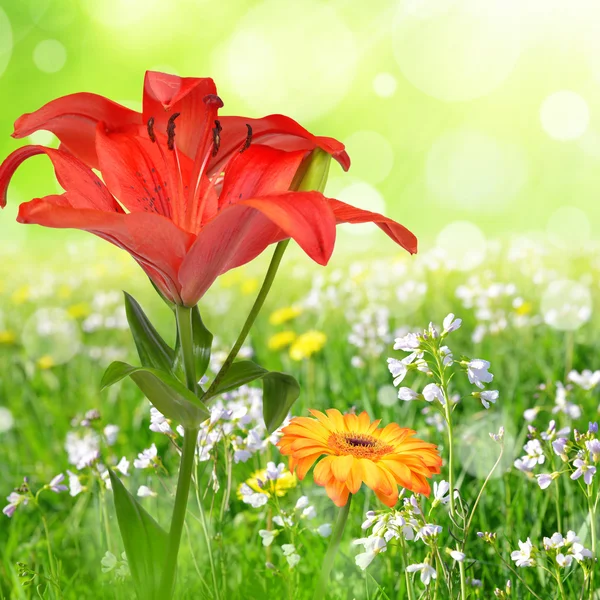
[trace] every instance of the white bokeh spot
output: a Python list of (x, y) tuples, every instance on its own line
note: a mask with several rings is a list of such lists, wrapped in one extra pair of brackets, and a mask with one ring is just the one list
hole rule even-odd
[(376, 75), (373, 80), (373, 89), (376, 95), (385, 98), (393, 96), (397, 89), (398, 84), (396, 78), (392, 74), (385, 72)]
[(36, 66), (39, 70), (48, 73), (54, 73), (60, 71), (65, 65), (67, 58), (67, 53), (63, 44), (56, 40), (49, 39), (39, 42), (36, 46), (33, 53), (33, 59)]
[(220, 73), (224, 80), (221, 86), (227, 86), (246, 103), (259, 116), (269, 113), (284, 113), (300, 120), (310, 120), (327, 114), (346, 96), (354, 78), (358, 54), (353, 33), (330, 5), (308, 0), (290, 18), (289, 3), (278, 0), (267, 0), (253, 7), (239, 20), (237, 28), (229, 39), (213, 55), (215, 71)]
[(466, 130), (458, 130), (445, 133), (433, 143), (428, 155), (426, 169), (427, 185), (439, 202), (454, 208), (462, 208), (486, 212), (502, 210), (519, 191), (527, 180), (527, 166), (524, 154), (518, 146), (498, 140), (479, 132)]
[(487, 247), (486, 239), (482, 231), (473, 223), (466, 221), (456, 221), (446, 226), (438, 235), (436, 241), (436, 245), (443, 253), (447, 261), (449, 267), (462, 271), (468, 271), (473, 269), (480, 265), (484, 260), (486, 255)]
[(391, 145), (387, 139), (379, 133), (374, 131), (358, 131), (343, 141), (352, 162), (352, 176), (373, 184), (381, 183), (391, 172), (394, 162), (394, 153)]
[(568, 90), (560, 90), (546, 97), (540, 108), (540, 118), (542, 126), (546, 133), (554, 139), (562, 141), (569, 141), (581, 138), (588, 129), (590, 117), (588, 104), (585, 99), (575, 92)]
[(592, 314), (592, 299), (589, 287), (579, 282), (571, 280), (560, 280), (551, 282), (542, 295), (541, 308), (545, 323), (555, 329), (565, 331), (572, 331), (577, 329), (590, 319)]
[(0, 6), (0, 76), (3, 74), (8, 64), (9, 64), (13, 48), (13, 37), (11, 24), (4, 10)]
[(586, 213), (578, 208), (571, 206), (563, 206), (558, 209), (549, 217), (546, 228), (549, 241), (558, 248), (565, 251), (579, 251), (585, 248), (589, 241), (591, 236), (591, 227), (590, 222)]
[(107, 27), (116, 28), (124, 28), (152, 17), (153, 22), (160, 22), (161, 12), (170, 7), (169, 3), (158, 0), (82, 0), (81, 4), (86, 12), (96, 21)]

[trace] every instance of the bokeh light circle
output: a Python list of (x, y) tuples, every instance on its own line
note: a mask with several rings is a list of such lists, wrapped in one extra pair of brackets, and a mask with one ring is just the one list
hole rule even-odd
[(77, 11), (76, 0), (28, 0), (29, 6), (29, 11), (32, 19), (36, 26), (45, 31), (51, 32), (61, 30), (72, 24), (77, 15)]
[(81, 4), (86, 12), (95, 20), (105, 26), (115, 28), (124, 28), (152, 17), (158, 19), (161, 11), (168, 3), (162, 3), (158, 0), (82, 0)]
[(377, 400), (380, 405), (386, 407), (390, 407), (395, 405), (399, 402), (398, 395), (398, 391), (394, 386), (390, 385), (385, 385), (380, 387), (377, 393)]
[(27, 355), (33, 360), (38, 360), (42, 358), (48, 358), (52, 364), (57, 365), (66, 363), (77, 354), (81, 345), (81, 334), (78, 324), (65, 310), (57, 308), (43, 308), (36, 311), (25, 323), (22, 333), (22, 342)]
[(391, 145), (385, 137), (374, 131), (357, 131), (344, 141), (348, 153), (352, 161), (352, 173), (354, 177), (375, 184), (382, 182), (391, 172), (394, 162), (394, 153)]
[(557, 280), (549, 284), (542, 296), (541, 309), (545, 323), (555, 329), (565, 331), (576, 330), (591, 318), (592, 310), (592, 297), (588, 287), (579, 282), (571, 280)]
[(33, 59), (36, 66), (39, 70), (48, 73), (54, 73), (60, 71), (65, 65), (67, 58), (67, 53), (65, 47), (59, 41), (50, 39), (39, 42), (36, 46), (33, 53)]
[(0, 406), (0, 434), (9, 431), (13, 428), (14, 424), (14, 418), (10, 410), (6, 407)]
[[(386, 210), (385, 200), (379, 191), (371, 185), (365, 182), (358, 181), (350, 184), (339, 191), (335, 196), (338, 200), (364, 210), (385, 214)], [(339, 225), (338, 229), (355, 236), (364, 236), (373, 234), (379, 229), (371, 223), (357, 224), (348, 224)]]
[(376, 75), (374, 78), (372, 83), (375, 94), (383, 98), (387, 98), (393, 96), (397, 88), (397, 80), (392, 74), (384, 72)]
[(229, 86), (259, 117), (267, 113), (284, 113), (300, 120), (310, 120), (328, 113), (346, 96), (355, 75), (357, 59), (357, 47), (353, 34), (331, 5), (309, 0), (304, 1), (301, 8), (290, 18), (289, 3), (278, 0), (267, 0), (248, 11), (239, 21), (237, 28), (229, 40), (214, 52), (215, 69), (224, 79), (222, 85)]
[(455, 0), (413, 1), (400, 3), (394, 24), (393, 47), (396, 60), (404, 76), (416, 87), (426, 94), (441, 100), (452, 102), (470, 100), (486, 95), (503, 83), (513, 70), (520, 54), (521, 45), (516, 24), (517, 14), (506, 6), (504, 0), (463, 0), (459, 3)]
[(527, 164), (523, 153), (518, 146), (506, 143), (479, 132), (467, 130), (454, 130), (444, 134), (434, 142), (428, 154), (426, 167), (427, 185), (441, 204), (446, 204), (453, 208), (459, 207), (473, 210), (489, 212), (500, 210), (516, 195), (525, 183), (527, 178)]
[(0, 76), (3, 74), (11, 58), (13, 46), (13, 37), (11, 24), (4, 10), (0, 6)]
[(590, 222), (585, 212), (573, 206), (563, 206), (555, 211), (549, 218), (547, 224), (547, 235), (551, 243), (562, 250), (571, 251), (578, 251), (583, 249), (589, 241), (591, 236), (591, 227)]
[(465, 271), (473, 269), (481, 264), (485, 259), (487, 247), (486, 239), (483, 233), (477, 226), (470, 222), (466, 221), (456, 221), (446, 226), (438, 235), (436, 241), (437, 246), (443, 253), (450, 266), (458, 270)]
[(560, 90), (545, 98), (540, 108), (540, 118), (542, 126), (546, 133), (555, 140), (568, 141), (577, 139), (584, 135), (588, 128), (590, 117), (588, 104), (585, 99), (575, 92), (568, 90)]
[(37, 130), (27, 137), (32, 145), (40, 145), (48, 147), (53, 145), (56, 143), (57, 139), (55, 135), (52, 132), (44, 130)]

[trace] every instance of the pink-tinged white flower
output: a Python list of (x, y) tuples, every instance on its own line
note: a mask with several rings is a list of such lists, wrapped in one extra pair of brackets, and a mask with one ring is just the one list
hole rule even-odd
[(430, 564), (426, 563), (418, 563), (406, 566), (406, 571), (411, 573), (414, 572), (420, 572), (420, 579), (422, 583), (426, 586), (428, 586), (432, 579), (436, 579), (437, 575), (436, 571)]
[(554, 472), (551, 474), (539, 474), (535, 476), (538, 484), (541, 489), (547, 489), (551, 484), (553, 480), (559, 476), (559, 472)]
[(561, 382), (557, 382), (556, 387), (555, 405), (552, 410), (553, 415), (561, 411), (572, 419), (576, 420), (581, 417), (581, 409), (579, 406), (568, 400), (567, 390)]
[(600, 370), (593, 372), (589, 369), (585, 369), (580, 373), (574, 370), (571, 371), (568, 375), (568, 380), (574, 383), (581, 388), (588, 391), (594, 388), (600, 384)]
[(364, 552), (359, 554), (355, 557), (355, 563), (361, 570), (365, 570), (379, 553), (386, 550), (387, 546), (385, 541), (382, 536), (373, 535), (366, 538), (362, 538), (358, 539), (353, 542), (354, 545), (363, 545)]
[(549, 423), (548, 429), (540, 434), (541, 438), (546, 441), (552, 441), (559, 437), (570, 434), (570, 428), (566, 427), (556, 430), (556, 424), (555, 420), (551, 420)]
[(394, 378), (393, 383), (394, 386), (398, 386), (402, 382), (406, 376), (408, 369), (407, 365), (403, 361), (396, 359), (392, 358), (388, 358), (387, 362), (388, 364), (388, 368), (390, 372)]
[(429, 383), (423, 390), (423, 394), (424, 399), (428, 402), (432, 402), (436, 400), (442, 405), (445, 405), (445, 399), (442, 390), (439, 386), (434, 383)]
[(171, 427), (171, 422), (161, 413), (154, 407), (150, 407), (150, 430), (154, 432), (160, 433), (172, 437), (176, 437)]
[(275, 538), (279, 532), (276, 530), (267, 530), (261, 529), (258, 533), (262, 540), (262, 545), (266, 547), (270, 546)]
[(532, 472), (534, 466), (530, 466), (529, 460), (528, 462), (526, 458), (517, 458), (513, 463), (515, 468), (520, 471), (527, 474)]
[(371, 510), (366, 512), (366, 520), (362, 523), (361, 528), (364, 530), (371, 528), (375, 522), (377, 522), (378, 518), (377, 514), (373, 511)]
[(420, 398), (420, 394), (408, 387), (400, 387), (398, 393), (398, 399), (405, 401), (411, 401)]
[(525, 421), (530, 423), (534, 421), (540, 411), (540, 407), (533, 407), (535, 408), (528, 409), (524, 411), (523, 416), (523, 417)]
[(550, 538), (546, 537), (543, 538), (543, 544), (546, 551), (553, 549), (557, 549), (562, 547), (565, 545), (565, 541), (562, 535), (558, 532), (555, 532)]
[(490, 403), (495, 404), (495, 403), (499, 397), (499, 392), (496, 390), (485, 390), (480, 392), (479, 396), (482, 403), (485, 409), (489, 409)]
[(463, 319), (457, 318), (456, 319), (454, 314), (450, 312), (443, 321), (443, 327), (442, 336), (448, 335), (450, 333), (460, 328)]
[(61, 473), (53, 478), (47, 486), (47, 490), (48, 489), (56, 493), (59, 493), (68, 490), (68, 487), (62, 483), (66, 477)]
[(154, 467), (157, 463), (157, 450), (154, 442), (149, 448), (144, 450), (138, 454), (138, 458), (134, 459), (134, 468), (139, 469), (145, 469)]
[(8, 504), (4, 507), (2, 512), (8, 517), (12, 517), (17, 508), (21, 505), (25, 506), (28, 504), (29, 500), (28, 496), (12, 491), (7, 498)]
[(72, 431), (67, 433), (65, 444), (65, 450), (67, 451), (69, 463), (74, 465), (79, 470), (91, 465), (98, 460), (100, 451), (100, 440), (98, 434), (90, 430), (88, 430), (83, 433)]
[(301, 496), (296, 503), (294, 510), (302, 510), (309, 506), (309, 498), (306, 496)]
[(491, 439), (496, 442), (500, 444), (504, 441), (505, 430), (504, 426), (500, 426), (497, 434), (495, 433), (490, 432), (489, 434)]
[(580, 539), (574, 531), (570, 530), (569, 530), (565, 539), (565, 545), (569, 546), (576, 543), (580, 543)]
[(530, 468), (534, 468), (538, 464), (543, 464), (545, 461), (545, 456), (540, 441), (536, 439), (527, 442), (524, 447), (526, 454), (523, 458), (523, 460)]
[(68, 479), (69, 493), (71, 497), (75, 497), (79, 494), (86, 489), (81, 483), (79, 477), (74, 473), (68, 470), (67, 471)]
[(437, 537), (442, 531), (442, 527), (434, 524), (426, 524), (418, 530), (415, 537), (415, 540), (426, 540), (430, 538)]
[(585, 442), (586, 448), (591, 455), (592, 459), (594, 463), (598, 462), (600, 459), (600, 441), (596, 439), (592, 439)]
[(525, 542), (518, 540), (519, 550), (513, 551), (511, 554), (511, 559), (515, 562), (517, 567), (529, 567), (535, 565), (535, 557), (534, 559), (535, 550), (529, 537)]
[(105, 427), (103, 431), (106, 442), (109, 447), (115, 444), (117, 440), (119, 431), (120, 429), (118, 425), (110, 424)]
[(467, 373), (470, 383), (475, 385), (481, 389), (484, 389), (484, 384), (489, 383), (493, 380), (493, 374), (489, 373), (490, 364), (488, 361), (481, 359), (472, 359), (467, 364)]
[(568, 444), (568, 439), (563, 437), (552, 442), (552, 447), (556, 455), (560, 456), (565, 462), (567, 459), (566, 449)]
[(295, 546), (292, 544), (284, 544), (281, 546), (284, 556), (285, 556), (289, 566), (291, 570), (298, 564), (301, 558), (296, 552)]
[(566, 554), (559, 553), (556, 557), (556, 562), (559, 567), (563, 568), (567, 568), (571, 566), (574, 557), (573, 556), (569, 554), (565, 555)]
[(268, 500), (268, 496), (263, 493), (258, 493), (253, 490), (247, 484), (243, 483), (240, 488), (240, 492), (244, 503), (248, 504), (254, 508), (258, 508), (265, 505)]
[(269, 481), (276, 481), (284, 475), (286, 468), (284, 463), (279, 463), (276, 467), (275, 463), (271, 461), (267, 463), (266, 474), (266, 479)]
[(576, 480), (583, 475), (584, 481), (588, 486), (592, 484), (593, 478), (596, 471), (596, 467), (588, 465), (586, 461), (582, 459), (578, 458), (573, 461), (573, 465), (577, 469), (572, 473), (570, 477), (572, 480)]
[(332, 526), (330, 523), (326, 523), (321, 525), (316, 529), (316, 531), (321, 537), (326, 538), (330, 536), (332, 532)]
[(393, 348), (396, 350), (400, 350), (408, 352), (412, 352), (420, 348), (420, 341), (416, 333), (408, 333), (401, 337), (395, 339), (395, 342)]
[(581, 543), (577, 542), (571, 546), (568, 553), (572, 554), (575, 559), (579, 562), (583, 561), (589, 558), (593, 558), (593, 554), (590, 550), (585, 548)]
[(137, 496), (141, 498), (152, 497), (156, 497), (157, 493), (151, 490), (148, 486), (143, 485), (138, 488), (137, 492)]

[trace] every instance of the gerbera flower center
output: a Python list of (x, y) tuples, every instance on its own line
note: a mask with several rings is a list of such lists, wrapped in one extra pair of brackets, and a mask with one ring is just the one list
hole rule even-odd
[(374, 459), (381, 457), (393, 451), (393, 447), (385, 444), (370, 434), (353, 432), (337, 432), (330, 435), (328, 441), (328, 445), (342, 455), (352, 455), (356, 457)]

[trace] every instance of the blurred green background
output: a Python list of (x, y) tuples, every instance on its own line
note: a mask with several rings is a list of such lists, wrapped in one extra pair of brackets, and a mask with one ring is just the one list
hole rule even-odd
[[(157, 69), (185, 76), (212, 76), (225, 103), (223, 113), (259, 116), (272, 112), (287, 113), (316, 133), (335, 136), (346, 143), (354, 163), (348, 175), (335, 168), (327, 191), (343, 200), (390, 215), (411, 228), (419, 236), (422, 250), (434, 245), (478, 247), (488, 238), (527, 231), (569, 249), (593, 239), (600, 223), (597, 196), (599, 186), (600, 128), (597, 108), (600, 104), (600, 3), (595, 0), (334, 0), (226, 0), (0, 0), (0, 153), (3, 157), (23, 142), (10, 139), (14, 119), (56, 97), (78, 91), (94, 91), (139, 109), (144, 70)], [(10, 191), (11, 206), (2, 221), (2, 237), (14, 249), (40, 241), (61, 245), (65, 234), (12, 224), (17, 201), (55, 192), (56, 186), (47, 160), (36, 157), (19, 170)], [(394, 248), (372, 226), (362, 226), (340, 234), (355, 250), (357, 234), (364, 247)], [(36, 143), (55, 143), (53, 137), (41, 132), (33, 138)]]

